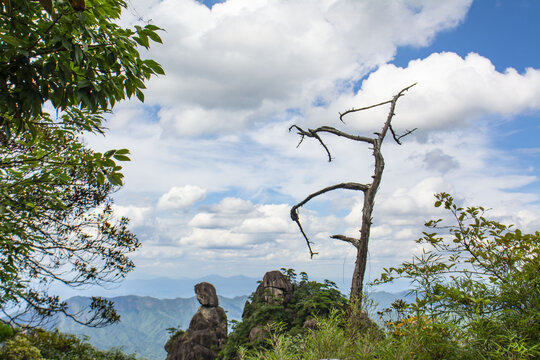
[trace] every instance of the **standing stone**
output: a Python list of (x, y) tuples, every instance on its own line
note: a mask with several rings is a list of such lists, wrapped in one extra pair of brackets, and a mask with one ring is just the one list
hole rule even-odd
[(219, 351), (224, 347), (227, 337), (227, 319), (225, 311), (218, 304), (218, 299), (215, 288), (211, 283), (203, 282), (195, 285), (195, 290), (197, 298), (201, 305), (191, 321), (188, 330), (184, 333), (176, 338), (172, 338), (166, 343), (165, 348), (168, 354), (166, 360), (215, 360)]
[(265, 302), (269, 303), (275, 301), (284, 304), (288, 303), (292, 297), (294, 288), (291, 282), (279, 271), (275, 270), (276, 271), (270, 271), (265, 274), (262, 281), (257, 288), (256, 293), (263, 298)]
[(201, 303), (202, 306), (213, 307), (217, 307), (219, 303), (219, 300), (216, 293), (215, 287), (210, 283), (206, 282), (202, 282), (195, 285), (195, 291), (197, 296), (197, 300)]

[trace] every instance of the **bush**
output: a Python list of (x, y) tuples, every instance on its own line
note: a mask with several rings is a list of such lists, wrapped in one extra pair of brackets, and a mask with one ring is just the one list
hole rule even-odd
[(31, 330), (19, 331), (15, 330), (10, 338), (6, 340), (4, 346), (0, 348), (0, 358), (8, 360), (111, 360), (137, 360), (136, 355), (127, 355), (118, 349), (106, 350), (98, 350), (86, 341), (81, 339), (74, 335), (62, 333), (57, 331), (46, 331), (42, 329), (33, 329)]
[(435, 207), (443, 206), (450, 214), (455, 224), (442, 226), (442, 219), (429, 221), (425, 225), (434, 232), (424, 232), (424, 236), (416, 241), (427, 246), (422, 255), (414, 257), (413, 262), (406, 262), (395, 268), (388, 268), (375, 283), (387, 283), (398, 277), (411, 279), (417, 301), (409, 306), (410, 313), (423, 315), (430, 321), (436, 321), (458, 329), (454, 334), (455, 341), (471, 355), (477, 358), (507, 359), (511, 358), (530, 359), (540, 357), (540, 279), (536, 276), (540, 268), (540, 233), (525, 234), (520, 230), (486, 218), (486, 210), (482, 207), (458, 207), (449, 193), (436, 194)]

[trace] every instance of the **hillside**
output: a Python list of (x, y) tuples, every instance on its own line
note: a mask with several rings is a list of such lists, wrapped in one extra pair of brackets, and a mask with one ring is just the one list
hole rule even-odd
[[(130, 296), (123, 296), (110, 299), (115, 302), (115, 307), (121, 318), (120, 323), (99, 329), (83, 327), (69, 319), (61, 318), (56, 325), (57, 330), (83, 336), (88, 336), (90, 343), (101, 349), (108, 349), (114, 347), (122, 348), (124, 352), (131, 353), (135, 352), (139, 355), (150, 360), (164, 359), (166, 355), (163, 347), (169, 336), (166, 329), (173, 327), (187, 328), (192, 317), (200, 305), (195, 298), (158, 299), (150, 297)], [(240, 319), (247, 296), (240, 296), (232, 298), (219, 297), (221, 306), (225, 309), (229, 320)], [(69, 305), (74, 309), (78, 309), (87, 305), (91, 300), (87, 297), (73, 297), (68, 300)]]
[[(98, 329), (84, 327), (66, 318), (62, 318), (57, 322), (56, 327), (60, 331), (88, 337), (91, 344), (100, 349), (107, 349), (118, 347), (128, 353), (135, 353), (150, 360), (160, 360), (165, 358), (166, 354), (163, 347), (169, 336), (167, 328), (176, 327), (187, 329), (191, 318), (198, 308), (199, 304), (195, 297), (168, 299), (159, 299), (147, 296), (138, 296), (131, 295), (111, 298), (115, 303), (115, 307), (121, 316), (121, 323)], [(231, 298), (219, 296), (220, 304), (227, 312), (228, 320), (240, 320), (247, 296), (240, 296)], [(370, 312), (372, 317), (376, 318), (375, 311), (388, 307), (395, 299), (404, 297), (407, 293), (390, 293), (381, 291), (372, 293), (369, 297), (379, 305)], [(87, 297), (71, 297), (68, 302), (73, 309), (78, 309), (87, 305), (91, 299)]]

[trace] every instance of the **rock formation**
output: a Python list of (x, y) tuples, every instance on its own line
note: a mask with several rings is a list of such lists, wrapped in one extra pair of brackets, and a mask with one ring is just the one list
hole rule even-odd
[(216, 359), (218, 352), (224, 347), (227, 336), (227, 319), (224, 309), (218, 306), (218, 299), (215, 288), (211, 283), (203, 282), (195, 285), (195, 290), (197, 298), (201, 305), (191, 321), (187, 331), (171, 338), (165, 345), (165, 349), (168, 354), (166, 360), (212, 360)]
[[(288, 278), (284, 276), (281, 272), (276, 270), (267, 272), (264, 276), (262, 281), (257, 288), (254, 295), (253, 303), (246, 301), (242, 315), (243, 321), (248, 321), (254, 314), (256, 307), (260, 307), (260, 304), (270, 304), (281, 306), (285, 317), (294, 317), (294, 314), (291, 314), (292, 310), (286, 307), (292, 298), (294, 291), (294, 287)], [(250, 342), (259, 342), (264, 340), (268, 336), (267, 325), (273, 321), (258, 322), (262, 319), (251, 319), (256, 323), (249, 329), (249, 338)], [(258, 316), (266, 317), (263, 313), (259, 311)]]
[(262, 281), (259, 285), (256, 291), (257, 295), (263, 298), (265, 302), (270, 303), (274, 301), (278, 301), (279, 303), (284, 304), (288, 303), (292, 297), (293, 293), (293, 285), (281, 272), (276, 270), (277, 271), (270, 271), (265, 274)]

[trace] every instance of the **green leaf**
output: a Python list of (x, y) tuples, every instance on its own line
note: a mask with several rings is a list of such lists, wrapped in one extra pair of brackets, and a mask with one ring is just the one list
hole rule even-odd
[(149, 67), (156, 73), (161, 75), (165, 75), (165, 73), (163, 69), (160, 64), (155, 61), (151, 59), (148, 59), (143, 62)]
[(112, 185), (119, 186), (123, 184), (122, 182), (122, 178), (121, 174), (115, 173), (111, 174), (107, 174), (107, 178), (108, 180)]
[(136, 90), (136, 95), (138, 99), (142, 102), (144, 102), (144, 95), (142, 91), (138, 90)]
[(81, 64), (83, 57), (83, 53), (82, 49), (78, 46), (75, 46), (74, 49), (74, 61), (76, 65), (77, 65)]
[(130, 158), (128, 156), (122, 155), (117, 153), (117, 154), (113, 155), (114, 159), (121, 161), (130, 161)]
[(105, 177), (103, 173), (102, 172), (98, 172), (96, 175), (98, 183), (101, 185), (103, 185), (105, 182)]
[(161, 30), (164, 30), (155, 25), (151, 24), (147, 24), (144, 28), (152, 31)]
[(22, 41), (15, 37), (7, 34), (0, 34), (0, 41), (7, 43), (9, 45), (17, 47), (22, 46), (24, 43)]
[(158, 34), (152, 31), (148, 31), (144, 32), (155, 42), (160, 43), (162, 43), (162, 39), (161, 38)]

